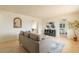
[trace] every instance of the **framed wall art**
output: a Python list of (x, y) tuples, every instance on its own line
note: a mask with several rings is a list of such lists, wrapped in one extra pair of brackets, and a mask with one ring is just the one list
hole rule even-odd
[(13, 20), (13, 27), (16, 28), (22, 28), (22, 19), (18, 17), (15, 17)]

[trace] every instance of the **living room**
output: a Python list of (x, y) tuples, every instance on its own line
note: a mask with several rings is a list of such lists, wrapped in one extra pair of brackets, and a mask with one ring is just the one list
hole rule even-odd
[[(5, 53), (11, 53), (28, 52), (27, 50), (30, 50), (30, 52), (34, 52), (37, 53), (35, 52), (48, 53), (54, 53), (58, 52), (59, 54), (59, 52), (66, 53), (72, 52), (76, 53), (74, 52), (79, 52), (79, 46), (78, 48), (79, 43), (78, 39), (79, 35), (78, 33), (79, 23), (77, 22), (79, 22), (78, 18), (79, 20), (78, 14), (79, 16), (79, 6), (59, 6), (51, 5), (47, 6), (49, 5), (44, 6), (44, 5), (39, 6), (39, 5), (34, 6), (30, 5), (31, 6), (27, 5), (17, 5), (19, 6), (15, 5), (16, 6), (9, 5), (9, 6), (7, 5), (3, 5), (5, 6), (0, 6), (0, 28), (1, 26), (0, 31), (0, 52)], [(35, 47), (30, 44), (32, 43), (31, 42), (27, 42), (23, 43), (18, 40), (25, 40), (23, 39), (25, 38), (20, 36), (24, 33), (26, 33), (25, 35), (27, 35), (27, 33), (25, 32), (29, 32), (33, 34), (30, 34), (30, 39), (33, 36), (34, 38), (37, 36), (31, 35), (34, 34), (39, 36), (39, 40), (37, 40), (39, 43), (39, 45), (37, 44), (36, 50), (39, 50), (40, 51), (35, 51), (35, 49), (31, 48), (31, 47)], [(77, 27), (72, 25), (76, 23), (76, 24), (78, 23)], [(21, 46), (22, 43), (25, 46), (23, 47)], [(51, 48), (54, 46), (56, 49)], [(77, 30), (77, 32), (73, 31), (76, 30)], [(27, 40), (27, 38), (24, 39)], [(74, 49), (71, 48), (73, 47)], [(21, 44), (19, 44), (20, 42)], [(30, 45), (31, 45), (31, 46), (28, 46)], [(54, 43), (56, 44), (53, 44)]]

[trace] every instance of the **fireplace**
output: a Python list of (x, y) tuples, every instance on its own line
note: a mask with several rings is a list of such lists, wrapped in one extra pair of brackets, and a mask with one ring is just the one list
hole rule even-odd
[(45, 35), (54, 36), (55, 38), (56, 34), (56, 30), (46, 29), (45, 28), (44, 33)]

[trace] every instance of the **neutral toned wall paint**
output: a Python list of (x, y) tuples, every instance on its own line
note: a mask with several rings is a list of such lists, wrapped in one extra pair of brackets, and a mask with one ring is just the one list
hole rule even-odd
[[(32, 21), (36, 19), (34, 18), (29, 16), (25, 16), (20, 14), (17, 14), (9, 12), (0, 11), (0, 39), (4, 38), (8, 38), (14, 36), (18, 36), (19, 32), (22, 31), (27, 31), (31, 30), (32, 24), (33, 22)], [(22, 28), (13, 28), (13, 19), (16, 17), (20, 17), (22, 20)]]
[[(8, 12), (0, 11), (0, 38), (4, 37), (2, 38), (10, 36), (11, 37), (10, 35), (18, 36), (19, 33), (22, 29), (22, 31), (26, 31), (31, 30), (32, 24), (33, 24), (33, 20), (37, 22), (38, 22), (38, 31), (39, 33), (43, 33), (44, 27), (45, 27), (47, 22), (52, 21), (57, 22), (57, 25), (59, 21), (60, 23), (60, 19), (61, 21), (64, 17), (65, 19), (66, 17), (67, 21), (79, 20), (79, 13), (78, 12), (69, 14), (66, 14), (61, 16), (57, 16), (51, 17), (47, 19), (40, 19), (29, 16), (20, 14), (12, 13), (13, 12)], [(22, 20), (22, 28), (13, 28), (13, 21), (14, 17), (20, 17)], [(71, 35), (72, 31), (71, 31), (68, 29), (67, 28), (68, 33), (68, 37), (73, 36)], [(56, 29), (58, 29), (57, 26)], [(58, 35), (58, 34), (57, 33), (57, 35)]]
[[(62, 19), (66, 19), (66, 22), (67, 22), (66, 24), (67, 24), (66, 28), (67, 27), (66, 30), (69, 33), (67, 35), (68, 38), (72, 38), (73, 37), (73, 31), (71, 29), (69, 29), (69, 27), (68, 27), (68, 20), (70, 22), (74, 21), (74, 20), (79, 20), (79, 12), (75, 12), (75, 13), (69, 13), (69, 14), (65, 14), (60, 16), (54, 16), (54, 17), (52, 17), (47, 20), (47, 19), (42, 20), (43, 28), (45, 28), (45, 27), (47, 23), (51, 21), (56, 23), (56, 29), (57, 29), (57, 36), (59, 36), (59, 28), (58, 28), (58, 24), (60, 23), (60, 21), (62, 21)], [(78, 34), (79, 35), (79, 34)], [(79, 36), (78, 37), (79, 37)]]

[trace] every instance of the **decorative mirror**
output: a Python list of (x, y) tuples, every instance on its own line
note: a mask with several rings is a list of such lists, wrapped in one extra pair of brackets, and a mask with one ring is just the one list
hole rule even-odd
[(14, 25), (13, 23), (14, 27), (15, 28), (21, 28), (22, 26), (22, 22), (21, 18), (17, 17), (15, 17), (13, 21), (14, 21)]
[(52, 22), (51, 27), (51, 28), (55, 28), (55, 26), (54, 22)]

